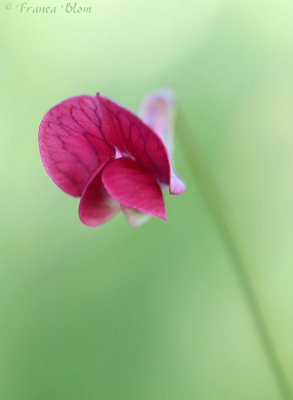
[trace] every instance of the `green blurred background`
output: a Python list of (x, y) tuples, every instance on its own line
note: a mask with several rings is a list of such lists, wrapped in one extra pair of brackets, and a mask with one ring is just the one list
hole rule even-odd
[(48, 108), (69, 96), (82, 93), (95, 94), (96, 90), (136, 111), (145, 92), (167, 85), (176, 91), (181, 109), (193, 130), (189, 132), (191, 143), (196, 140), (220, 189), (233, 224), (235, 237), (247, 261), (246, 267), (253, 284), (279, 358), (289, 381), (293, 387), (293, 207), (292, 173), (293, 123), (293, 5), (292, 0), (117, 0), (79, 0), (78, 5), (93, 7), (90, 14), (65, 14), (61, 0), (35, 0), (27, 6), (57, 6), (57, 14), (20, 14), (17, 0), (2, 0), (0, 11), (0, 69), (1, 222), (0, 313), (0, 398), (4, 400), (182, 400), (280, 400), (281, 395), (262, 347), (228, 251), (201, 195), (194, 176), (185, 158), (179, 128), (176, 133), (175, 161), (177, 170), (187, 182), (187, 192), (177, 197), (166, 196), (168, 222), (153, 218), (140, 229), (131, 228), (120, 214), (104, 226), (92, 228), (82, 225), (77, 214), (78, 200), (65, 195), (47, 176), (39, 155), (37, 137), (39, 123)]

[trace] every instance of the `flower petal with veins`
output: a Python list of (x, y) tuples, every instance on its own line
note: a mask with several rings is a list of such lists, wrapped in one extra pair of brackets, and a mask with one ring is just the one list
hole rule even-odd
[(104, 125), (107, 125), (108, 115), (98, 108), (98, 104), (94, 96), (81, 95), (66, 99), (49, 110), (45, 115), (41, 123), (39, 131), (39, 141), (41, 157), (46, 170), (53, 180), (62, 190), (71, 195), (79, 197), (92, 173), (103, 160), (115, 155), (115, 150), (105, 139)]
[(162, 218), (166, 220), (166, 211), (162, 192), (159, 185), (153, 176), (148, 173), (143, 171), (135, 161), (127, 157), (123, 157), (113, 161), (106, 166), (102, 173), (102, 181), (106, 189), (111, 196), (122, 204), (136, 209)]
[(109, 195), (104, 186), (101, 179), (101, 174), (105, 165), (108, 163), (105, 161), (95, 170), (85, 188), (82, 195), (79, 206), (79, 215), (80, 219), (83, 223), (87, 225), (92, 226), (100, 225), (104, 223), (114, 216), (120, 209), (120, 204)]
[(160, 137), (138, 117), (130, 111), (111, 100), (97, 94), (97, 99), (104, 108), (102, 113), (106, 110), (111, 121), (112, 130), (108, 129), (109, 135), (106, 140), (112, 144), (120, 151), (122, 155), (135, 159), (141, 168), (155, 177), (160, 183), (169, 185), (170, 181), (170, 166), (168, 158), (168, 154), (165, 146)]

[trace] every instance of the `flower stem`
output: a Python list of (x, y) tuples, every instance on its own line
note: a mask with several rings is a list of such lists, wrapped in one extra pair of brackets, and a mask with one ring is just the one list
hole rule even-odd
[(185, 155), (187, 161), (195, 179), (200, 192), (206, 203), (209, 212), (220, 234), (227, 251), (229, 253), (233, 268), (240, 285), (261, 343), (276, 383), (279, 389), (282, 399), (287, 400), (293, 399), (290, 386), (280, 361), (259, 303), (257, 297), (256, 293), (246, 268), (247, 262), (242, 252), (234, 232), (234, 226), (230, 219), (221, 194), (211, 174), (205, 159), (198, 146), (193, 138), (192, 131), (183, 118), (180, 109), (178, 121), (178, 126), (179, 136)]

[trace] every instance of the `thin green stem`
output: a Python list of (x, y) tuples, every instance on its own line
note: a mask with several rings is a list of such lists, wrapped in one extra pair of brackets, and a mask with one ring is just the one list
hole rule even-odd
[(261, 343), (282, 398), (282, 399), (287, 400), (293, 399), (291, 389), (280, 361), (263, 314), (254, 288), (246, 268), (247, 263), (234, 233), (234, 226), (230, 219), (221, 194), (216, 183), (213, 178), (206, 162), (192, 134), (192, 130), (187, 125), (181, 114), (179, 112), (178, 131), (180, 132), (179, 136), (185, 155), (187, 161), (191, 169), (197, 185), (202, 196), (205, 201), (210, 214), (220, 234), (224, 244), (230, 256), (235, 273), (237, 277), (245, 298)]

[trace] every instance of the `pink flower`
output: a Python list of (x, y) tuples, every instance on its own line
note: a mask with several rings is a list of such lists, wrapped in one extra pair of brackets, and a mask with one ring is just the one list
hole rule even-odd
[(42, 120), (39, 131), (39, 141), (41, 157), (46, 170), (55, 183), (66, 193), (81, 198), (79, 206), (79, 217), (84, 224), (93, 226), (103, 224), (112, 217), (121, 209), (130, 223), (137, 226), (144, 222), (150, 214), (166, 219), (166, 213), (162, 190), (169, 186), (171, 194), (178, 194), (186, 189), (182, 179), (176, 175), (171, 166), (172, 132), (174, 117), (173, 97), (171, 91), (163, 90), (152, 93), (145, 99), (142, 109), (142, 119), (115, 102), (97, 93), (97, 96), (81, 95), (66, 99), (49, 110)]

